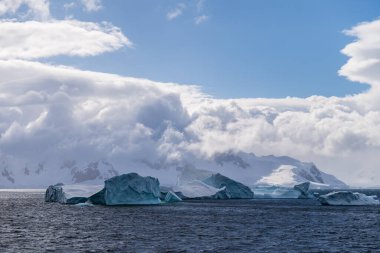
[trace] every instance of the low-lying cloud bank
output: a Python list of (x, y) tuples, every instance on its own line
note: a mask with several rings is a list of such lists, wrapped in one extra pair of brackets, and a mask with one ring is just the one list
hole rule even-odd
[[(380, 185), (380, 171), (377, 167), (380, 150), (380, 47), (380, 20), (358, 25), (346, 33), (358, 38), (341, 51), (351, 59), (338, 72), (351, 80), (369, 84), (371, 88), (365, 93), (343, 97), (329, 97), (313, 96), (308, 98), (262, 99), (215, 99), (201, 92), (197, 86), (153, 82), (149, 80), (124, 77), (110, 74), (85, 71), (63, 66), (55, 66), (24, 60), (63, 54), (84, 56), (96, 54), (116, 49), (124, 45), (130, 45), (129, 40), (116, 28), (111, 26), (108, 30), (94, 24), (82, 23), (78, 21), (49, 21), (41, 26), (33, 21), (22, 23), (0, 22), (0, 31), (13, 27), (30, 25), (36, 29), (44, 29), (49, 26), (60, 26), (64, 29), (84, 29), (83, 37), (84, 43), (75, 43), (71, 45), (55, 43), (56, 36), (48, 37), (48, 42), (55, 45), (47, 51), (39, 52), (41, 42), (27, 29), (6, 37), (0, 35), (0, 134), (0, 160), (15, 161), (13, 165), (21, 168), (29, 164), (52, 160), (63, 161), (71, 159), (89, 162), (100, 159), (116, 161), (120, 164), (133, 160), (166, 161), (180, 161), (187, 154), (203, 157), (209, 157), (217, 153), (229, 151), (253, 152), (259, 155), (287, 155), (307, 161), (314, 161), (323, 170), (333, 174), (353, 185)], [(89, 53), (84, 50), (93, 40), (92, 34), (101, 39)], [(28, 46), (19, 48), (14, 43), (16, 36), (21, 36), (20, 43)], [(69, 34), (82, 33), (69, 30)], [(26, 42), (29, 38), (33, 43)]]

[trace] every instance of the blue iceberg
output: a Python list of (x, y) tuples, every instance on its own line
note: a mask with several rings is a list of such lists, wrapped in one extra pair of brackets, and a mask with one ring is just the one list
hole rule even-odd
[(251, 189), (247, 186), (239, 182), (233, 180), (229, 178), (218, 173), (217, 173), (203, 180), (203, 182), (211, 186), (219, 189), (224, 188), (223, 190), (219, 191), (215, 194), (211, 197), (213, 198), (218, 199), (251, 199), (255, 196)]
[[(160, 204), (160, 193), (159, 182), (157, 178), (149, 177), (143, 177), (135, 173), (131, 173), (113, 177), (105, 181), (105, 186), (103, 192), (97, 194), (99, 199), (103, 198), (105, 205), (133, 205), (156, 204)], [(90, 200), (94, 199), (94, 196), (90, 196)]]

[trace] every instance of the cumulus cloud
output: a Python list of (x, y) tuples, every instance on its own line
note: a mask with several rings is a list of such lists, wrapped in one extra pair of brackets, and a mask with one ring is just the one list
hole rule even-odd
[(167, 18), (168, 20), (172, 20), (180, 16), (181, 14), (182, 16), (183, 11), (186, 7), (186, 5), (182, 3), (178, 3), (180, 4), (177, 4), (176, 8), (175, 8), (171, 10), (167, 13)]
[(35, 18), (45, 20), (49, 18), (50, 16), (49, 4), (49, 0), (3, 0), (1, 1), (0, 2), (0, 16), (2, 16), (8, 14), (14, 15), (21, 7), (25, 5), (26, 6), (28, 10), (26, 14)]
[(71, 160), (93, 161), (102, 158), (125, 167), (136, 161), (142, 161), (154, 168), (184, 159), (188, 156), (209, 157), (221, 152), (234, 151), (254, 152), (259, 155), (289, 155), (303, 160), (314, 161), (323, 169), (338, 176), (349, 183), (380, 184), (380, 172), (376, 169), (380, 148), (379, 67), (380, 56), (379, 39), (380, 21), (360, 24), (345, 33), (358, 38), (341, 51), (350, 58), (338, 73), (351, 80), (368, 83), (371, 88), (365, 93), (343, 97), (329, 97), (313, 96), (308, 98), (260, 99), (215, 99), (203, 93), (195, 86), (153, 82), (149, 80), (123, 77), (115, 75), (80, 70), (63, 66), (54, 66), (24, 60), (59, 55), (87, 56), (114, 50), (130, 43), (118, 28), (109, 25), (67, 20), (50, 20), (45, 22), (35, 21), (1, 21), (0, 27), (0, 64), (0, 160), (12, 161), (13, 169), (22, 169), (26, 164), (52, 160), (60, 161)]
[(52, 20), (47, 22), (31, 21), (22, 22), (12, 21), (0, 21), (0, 59), (33, 59), (60, 55), (79, 56), (91, 56), (116, 50), (124, 46), (132, 47), (132, 44), (119, 28), (107, 23), (100, 24), (89, 22), (83, 22), (75, 20)]

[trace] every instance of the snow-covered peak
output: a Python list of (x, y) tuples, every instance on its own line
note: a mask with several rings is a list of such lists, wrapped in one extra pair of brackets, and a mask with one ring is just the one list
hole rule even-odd
[(312, 164), (302, 164), (302, 166), (297, 167), (293, 165), (281, 165), (270, 174), (261, 178), (256, 184), (261, 185), (273, 185), (287, 187), (292, 187), (295, 185), (305, 182), (311, 182), (311, 188), (344, 188), (348, 187), (344, 183), (332, 176), (327, 174), (320, 171)]

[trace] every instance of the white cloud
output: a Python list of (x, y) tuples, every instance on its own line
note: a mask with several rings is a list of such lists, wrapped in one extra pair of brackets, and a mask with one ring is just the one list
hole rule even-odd
[[(380, 184), (380, 173), (376, 168), (380, 151), (380, 77), (378, 73), (380, 57), (379, 41), (380, 21), (360, 24), (346, 33), (359, 38), (342, 51), (350, 57), (339, 73), (352, 80), (368, 83), (371, 89), (361, 94), (344, 97), (329, 97), (313, 96), (308, 98), (262, 99), (214, 99), (199, 91), (197, 87), (185, 85), (159, 83), (143, 79), (129, 78), (108, 74), (84, 71), (62, 66), (53, 66), (19, 59), (33, 59), (58, 55), (87, 56), (115, 50), (123, 46), (131, 44), (119, 29), (110, 25), (68, 20), (52, 20), (43, 22), (31, 21), (24, 22), (4, 21), (0, 22), (0, 158), (14, 159), (17, 169), (28, 163), (55, 159), (59, 161), (70, 159), (90, 161), (103, 158), (125, 165), (136, 159), (148, 159), (152, 162), (180, 159), (188, 154), (199, 156), (207, 156), (230, 150), (252, 152), (261, 155), (289, 155), (303, 160), (316, 161), (321, 168), (340, 177), (349, 183)], [(12, 8), (8, 7), (4, 13), (12, 13)]]
[(86, 11), (90, 12), (94, 12), (98, 11), (102, 8), (102, 4), (101, 0), (81, 0), (82, 3)]
[(0, 118), (2, 123), (0, 127), (0, 156), (15, 157), (17, 161), (29, 162), (45, 160), (49, 158), (58, 160), (76, 158), (83, 160), (99, 157), (119, 159), (142, 159), (148, 157), (153, 159), (158, 157), (157, 151), (160, 145), (160, 136), (170, 127), (179, 131), (190, 121), (189, 116), (182, 103), (182, 94), (186, 94), (183, 98), (197, 92), (196, 88), (171, 84), (162, 84), (142, 79), (126, 78), (114, 75), (83, 71), (62, 67), (56, 67), (43, 64), (16, 60), (0, 61)]
[(342, 51), (345, 54), (350, 57), (349, 61), (343, 66), (339, 72), (342, 75), (347, 77), (351, 80), (369, 84), (373, 86), (380, 86), (380, 73), (379, 69), (380, 65), (380, 20), (361, 24), (345, 32), (348, 35), (356, 37), (358, 40), (346, 46)]
[(49, 0), (4, 0), (0, 1), (0, 16), (2, 16), (8, 14), (15, 15), (18, 10), (24, 5), (28, 8), (28, 10), (27, 15), (31, 16), (37, 19), (45, 20), (49, 18), (50, 16), (49, 4)]
[(209, 17), (205, 15), (200, 15), (202, 16), (198, 16), (194, 18), (195, 24), (199, 25), (200, 24), (208, 20)]
[(53, 20), (46, 22), (30, 21), (24, 22), (4, 21), (0, 21), (0, 59), (33, 59), (60, 55), (81, 56), (91, 56), (116, 50), (124, 46), (132, 46), (132, 44), (124, 34), (116, 27), (106, 23), (100, 24), (88, 22), (82, 22), (74, 20)]
[(177, 4), (176, 8), (175, 8), (171, 10), (167, 13), (167, 18), (168, 20), (172, 20), (180, 16), (181, 14), (182, 16), (183, 11), (186, 7), (186, 5), (182, 3), (178, 3), (180, 4)]

